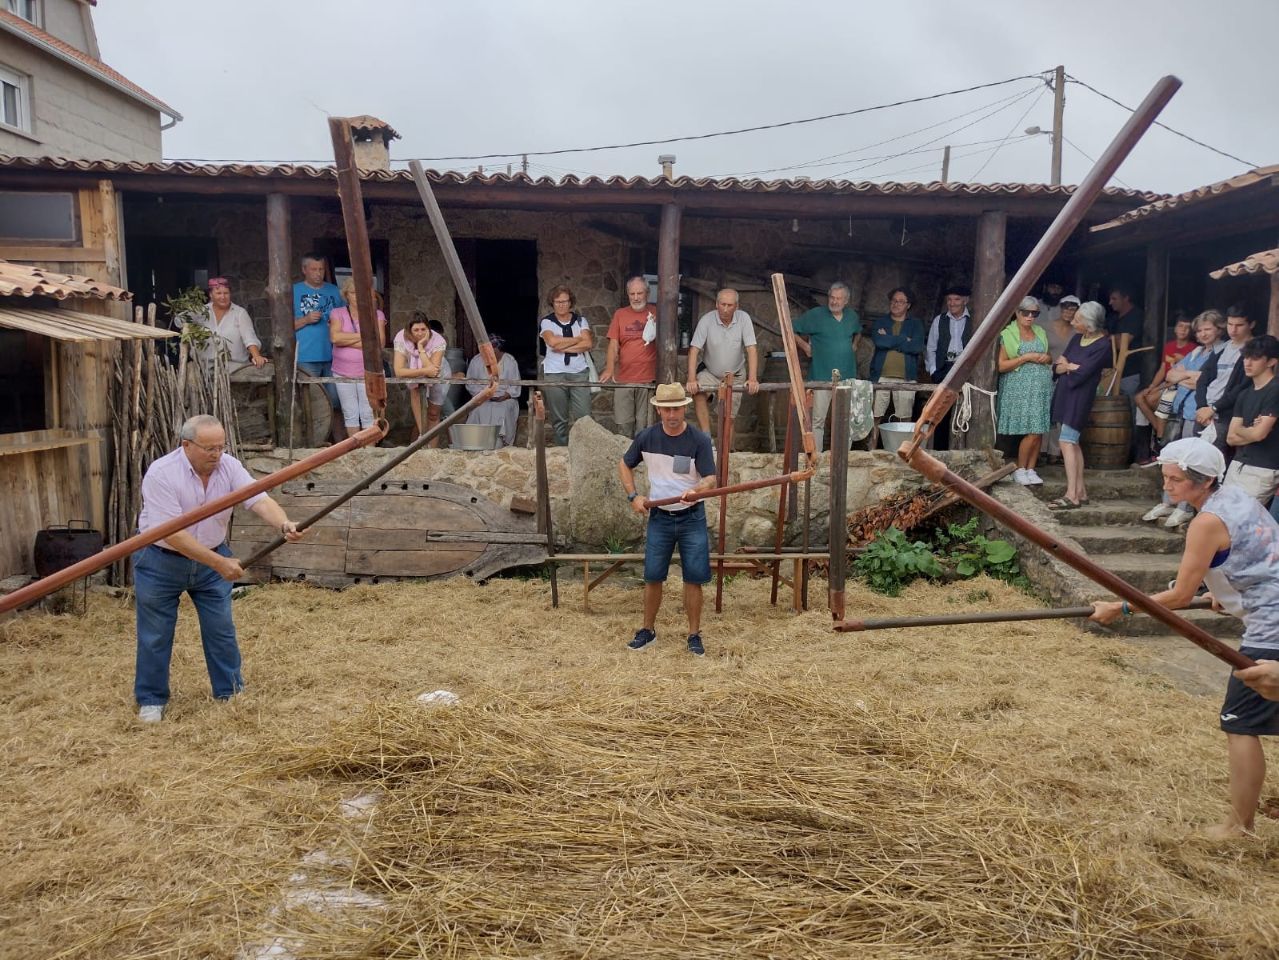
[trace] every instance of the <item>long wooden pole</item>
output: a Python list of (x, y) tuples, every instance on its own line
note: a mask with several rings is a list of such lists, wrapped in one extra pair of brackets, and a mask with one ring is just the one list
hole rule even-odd
[[(531, 400), (533, 412), (533, 426), (535, 445), (535, 456), (537, 512), (538, 531), (544, 536), (548, 558), (552, 560), (556, 557), (546, 455), (546, 420), (544, 399), (541, 391), (534, 391)], [(550, 570), (552, 607), (559, 608), (557, 565), (552, 562)]]
[[(847, 620), (836, 623), (834, 629), (838, 632), (860, 632), (877, 630), (1007, 622), (1033, 621), (1090, 617), (1095, 609), (1091, 606), (1039, 609), (1012, 611), (995, 611), (965, 614), (934, 615), (930, 616)], [(1205, 598), (1196, 598), (1185, 609), (1211, 609), (1211, 601)]]
[(682, 209), (677, 203), (666, 203), (661, 208), (658, 244), (658, 271), (659, 285), (657, 306), (658, 338), (658, 377), (661, 382), (684, 381), (678, 369), (678, 319), (680, 242)]
[(1062, 178), (1062, 154), (1065, 96), (1065, 73), (1063, 64), (1055, 67), (1053, 87), (1054, 93), (1054, 110), (1053, 127), (1051, 133), (1051, 154), (1050, 185), (1060, 186)]
[[(732, 389), (733, 373), (729, 372), (724, 378), (718, 391), (719, 413), (719, 459), (717, 474), (717, 481), (721, 489), (728, 485), (729, 469), (733, 430), (732, 401), (733, 396)], [(728, 496), (724, 493), (719, 500), (717, 539), (717, 549), (720, 554), (725, 552), (728, 500)], [(715, 613), (722, 612), (724, 563), (721, 559), (716, 565)]]
[(233, 507), (251, 497), (269, 490), (358, 448), (379, 441), (385, 434), (385, 420), (362, 430), (355, 435), (230, 493), (109, 547), (96, 554), (33, 583), (0, 597), (0, 614), (25, 606), (72, 582), (96, 572), (104, 567), (193, 524)]
[[(783, 485), (778, 492), (778, 502), (774, 541), (774, 553), (780, 553), (784, 542), (785, 525), (787, 518), (788, 491), (795, 489), (792, 485)], [(793, 398), (788, 397), (786, 407), (787, 424), (783, 450), (783, 470), (792, 470), (795, 450), (794, 445), (796, 420), (793, 411)], [(771, 586), (770, 603), (775, 606), (777, 602), (780, 576), (780, 561), (773, 561), (771, 568)]]
[(1128, 603), (1132, 609), (1146, 613), (1233, 667), (1240, 668), (1253, 665), (1253, 661), (1193, 624), (1177, 615), (1113, 573), (1099, 566), (1082, 554), (1068, 547), (1056, 538), (950, 470), (940, 461), (926, 452), (917, 449), (909, 461), (910, 465), (935, 483), (942, 484), (981, 511), (1036, 544)]
[(1166, 104), (1181, 86), (1181, 81), (1172, 75), (1160, 80), (1133, 114), (1069, 200), (992, 306), (939, 387), (925, 405), (912, 438), (899, 448), (899, 455), (909, 462), (912, 452), (923, 445), (957, 400), (957, 388), (970, 379), (974, 365), (987, 356), (1016, 304), (1026, 295), (1072, 234), (1103, 189)]
[[(355, 161), (350, 122), (347, 118), (330, 117), (328, 122), (335, 158), (335, 167), (350, 262), (355, 289), (355, 305), (359, 320), (366, 394), (375, 417), (384, 418), (387, 400), (386, 384), (375, 297), (375, 284), (358, 167)], [(281, 364), (284, 358), (276, 358)]]
[(490, 377), (499, 377), (499, 365), (471, 287), (463, 268), (454, 243), (424, 169), (419, 161), (413, 159), (409, 166), (425, 210), (434, 232), (447, 268), (462, 306), (464, 314)]
[(841, 386), (836, 371), (832, 384), (832, 397), (829, 416), (831, 444), (830, 458), (828, 603), (832, 616), (836, 621), (843, 621), (845, 613), (845, 588), (847, 557), (847, 475), (850, 441), (851, 385)]

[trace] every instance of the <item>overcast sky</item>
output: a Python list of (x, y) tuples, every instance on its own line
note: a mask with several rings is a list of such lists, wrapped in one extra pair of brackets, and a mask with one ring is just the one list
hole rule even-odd
[[(226, 0), (200, 5), (172, 0), (102, 0), (94, 12), (103, 59), (185, 116), (164, 136), (165, 158), (332, 162), (325, 116), (369, 113), (389, 121), (404, 137), (392, 145), (392, 159), (545, 151), (703, 134), (838, 113), (1049, 71), (1055, 66), (1133, 107), (1161, 75), (1173, 73), (1185, 82), (1161, 120), (1241, 160), (1230, 159), (1155, 128), (1117, 174), (1122, 185), (1171, 193), (1227, 178), (1251, 166), (1279, 162), (1279, 129), (1272, 104), (1279, 3), (1265, 2), (1242, 9), (1192, 0), (1078, 0), (1074, 2), (905, 0), (871, 4), (847, 0), (651, 0), (640, 5), (591, 0)], [(1052, 125), (1052, 94), (1039, 80), (1025, 80), (908, 106), (767, 131), (666, 145), (528, 158), (532, 174), (657, 175), (659, 153), (674, 153), (677, 174), (925, 181), (939, 179), (942, 145), (952, 144), (951, 180), (1048, 182), (1050, 138), (1023, 134), (1026, 127)], [(1076, 83), (1067, 92), (1063, 181), (1078, 182), (1127, 114)], [(504, 170), (519, 157), (486, 160), (429, 160), (429, 168)]]

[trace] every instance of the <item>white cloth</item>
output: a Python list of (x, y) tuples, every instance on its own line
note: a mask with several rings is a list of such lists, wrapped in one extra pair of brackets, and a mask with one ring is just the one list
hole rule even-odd
[[(250, 361), (249, 346), (261, 349), (261, 342), (254, 329), (252, 321), (246, 310), (237, 304), (232, 303), (220, 321), (215, 320), (212, 305), (207, 305), (202, 313), (191, 318), (191, 322), (195, 322), (209, 329), (220, 338), (225, 348), (228, 361), (235, 363), (245, 363)], [(209, 363), (212, 359), (212, 353), (207, 349), (199, 351), (199, 358)], [(185, 319), (175, 317), (175, 321), (180, 328), (185, 325)]]
[[(494, 397), (471, 412), (467, 420), (467, 424), (498, 425), (502, 446), (510, 446), (515, 442), (519, 413), (519, 396), (522, 388), (513, 384), (500, 385)], [(499, 382), (515, 381), (520, 378), (518, 363), (510, 353), (504, 353), (499, 363)], [(470, 362), (467, 372), (467, 380), (486, 379), (487, 373), (482, 356), (477, 354)], [(466, 388), (470, 396), (475, 396), (485, 389), (485, 385), (467, 383)]]

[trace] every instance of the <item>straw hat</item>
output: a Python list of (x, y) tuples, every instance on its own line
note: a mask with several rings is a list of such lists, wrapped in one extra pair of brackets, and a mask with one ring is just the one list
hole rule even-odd
[(687, 396), (683, 385), (677, 382), (673, 382), (658, 385), (655, 395), (650, 402), (656, 407), (683, 407), (693, 402), (691, 397)]

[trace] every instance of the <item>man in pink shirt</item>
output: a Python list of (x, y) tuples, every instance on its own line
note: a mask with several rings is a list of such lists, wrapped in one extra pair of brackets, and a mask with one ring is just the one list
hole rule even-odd
[[(169, 698), (169, 669), (180, 597), (187, 592), (196, 607), (205, 659), (215, 699), (225, 700), (243, 689), (241, 662), (231, 610), (231, 587), (245, 572), (224, 542), (232, 510), (228, 509), (138, 551), (133, 557), (138, 641), (135, 676), (135, 698), (139, 706), (139, 720), (146, 723), (160, 722)], [(143, 532), (255, 482), (253, 477), (237, 459), (225, 453), (225, 432), (219, 421), (210, 416), (193, 416), (182, 426), (180, 448), (152, 462), (143, 479), (139, 531)], [(244, 503), (291, 542), (302, 537), (281, 506), (265, 494), (258, 494)]]
[(632, 387), (623, 387), (613, 390), (614, 417), (619, 433), (632, 438), (652, 423), (649, 385), (656, 380), (657, 354), (654, 328), (652, 340), (645, 340), (644, 333), (650, 319), (655, 321), (656, 306), (648, 300), (649, 285), (641, 275), (628, 278), (625, 287), (629, 304), (615, 311), (607, 335), (609, 341), (605, 365), (599, 381), (643, 385)]

